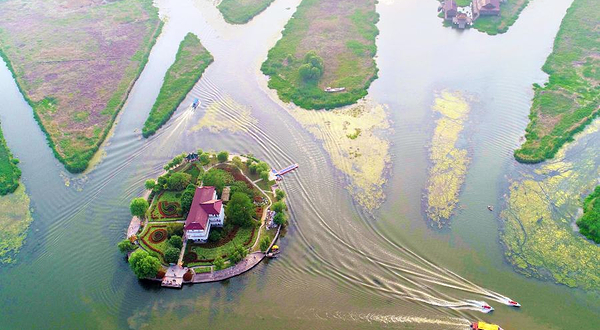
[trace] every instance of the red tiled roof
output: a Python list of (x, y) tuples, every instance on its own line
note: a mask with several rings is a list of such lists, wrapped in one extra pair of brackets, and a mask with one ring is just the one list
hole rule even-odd
[(186, 230), (193, 230), (204, 229), (207, 227), (209, 215), (215, 215), (220, 213), (222, 206), (222, 200), (213, 200), (215, 188), (211, 186), (206, 186), (204, 187), (197, 187), (194, 196), (191, 207), (186, 220), (184, 228)]
[(446, 0), (445, 2), (444, 0), (443, 7), (444, 11), (451, 10), (451, 9), (455, 10), (457, 9), (457, 5), (455, 1), (453, 0)]

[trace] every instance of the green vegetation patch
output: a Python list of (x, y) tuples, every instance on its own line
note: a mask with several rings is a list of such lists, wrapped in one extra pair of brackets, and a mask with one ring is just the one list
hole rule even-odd
[(254, 17), (266, 9), (275, 0), (222, 0), (220, 4), (217, 7), (227, 22), (233, 24), (244, 24), (250, 21)]
[(554, 43), (554, 48), (543, 67), (544, 72), (549, 73), (549, 81), (542, 87), (534, 84), (535, 93), (529, 118), (530, 122), (526, 130), (526, 142), (514, 154), (515, 158), (521, 163), (536, 163), (552, 158), (563, 145), (572, 140), (574, 135), (580, 131), (597, 116), (600, 108), (600, 39), (598, 35), (598, 17), (600, 17), (600, 8), (595, 0), (575, 0), (564, 18)]
[(528, 4), (530, 0), (507, 0), (500, 3), (500, 16), (481, 16), (474, 22), (473, 27), (482, 32), (493, 35), (504, 33), (508, 31), (509, 27), (514, 24), (522, 11)]
[(183, 193), (180, 191), (163, 191), (154, 198), (150, 207), (148, 220), (152, 222), (155, 221), (173, 221), (185, 219), (183, 215), (182, 204), (181, 206)]
[(57, 157), (70, 172), (82, 172), (87, 168), (91, 159), (107, 135), (132, 86), (146, 64), (149, 53), (163, 26), (158, 16), (158, 9), (154, 7), (151, 0), (110, 1), (93, 1), (82, 5), (76, 1), (67, 2), (55, 0), (0, 0), (0, 54), (6, 62), (26, 100), (33, 108), (34, 116), (47, 136), (48, 142)]
[(208, 50), (204, 48), (197, 36), (192, 33), (188, 33), (180, 44), (175, 61), (167, 71), (159, 94), (142, 129), (143, 136), (147, 138), (152, 135), (163, 125), (169, 120), (179, 105), (201, 77), (208, 65), (214, 61), (213, 57)]
[(26, 232), (32, 220), (30, 209), (30, 200), (28, 196), (25, 192), (25, 189), (21, 184), (12, 194), (4, 196), (0, 196), (0, 208), (3, 212), (0, 212), (0, 263), (9, 263), (14, 262), (14, 255), (19, 251), (22, 246), (26, 236)]
[(0, 196), (12, 193), (19, 187), (19, 179), (21, 175), (21, 172), (17, 165), (19, 161), (15, 158), (13, 158), (12, 154), (9, 149), (4, 138), (1, 128), (0, 129)]
[[(236, 246), (243, 246), (248, 247), (254, 242), (253, 238), (254, 238), (255, 231), (258, 232), (253, 225), (249, 227), (238, 227), (234, 237), (224, 244), (213, 248), (203, 247), (207, 244), (190, 245), (190, 251), (195, 252), (199, 260), (213, 260), (219, 256), (226, 258), (229, 251)], [(212, 228), (211, 233), (214, 231), (220, 231), (224, 229)]]
[(583, 216), (577, 221), (577, 225), (578, 225), (582, 234), (596, 243), (600, 243), (600, 186), (596, 186), (594, 192), (589, 195), (585, 200), (583, 204)]
[[(367, 90), (373, 80), (377, 78), (377, 67), (373, 58), (376, 53), (375, 39), (379, 32), (376, 26), (380, 16), (375, 11), (376, 0), (357, 1), (353, 0), (303, 0), (296, 12), (283, 31), (283, 36), (269, 52), (267, 60), (263, 63), (261, 69), (264, 74), (270, 76), (269, 87), (276, 90), (280, 98), (285, 102), (292, 102), (305, 109), (329, 109), (354, 103), (361, 98), (367, 95)], [(324, 90), (328, 87), (335, 88), (344, 88), (346, 90), (328, 93)]]

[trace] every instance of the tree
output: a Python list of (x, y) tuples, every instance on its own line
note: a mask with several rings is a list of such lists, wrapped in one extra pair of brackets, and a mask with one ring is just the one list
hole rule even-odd
[(210, 155), (208, 153), (207, 153), (200, 154), (199, 159), (199, 160), (202, 165), (206, 165), (210, 163)]
[(249, 172), (252, 174), (256, 174), (258, 169), (258, 164), (256, 163), (252, 163), (247, 167), (249, 168)]
[(268, 171), (261, 171), (259, 175), (262, 180), (265, 181), (269, 181), (270, 172)]
[(148, 190), (153, 190), (156, 185), (156, 181), (152, 179), (150, 179), (145, 181), (145, 188)]
[(218, 161), (222, 163), (227, 161), (229, 157), (229, 155), (227, 151), (222, 151), (218, 153), (217, 157)]
[(235, 192), (232, 196), (225, 209), (225, 213), (229, 221), (236, 225), (246, 227), (252, 225), (252, 217), (255, 213), (255, 209), (254, 205), (250, 199), (246, 194), (239, 192)]
[(221, 194), (224, 186), (233, 183), (235, 180), (231, 174), (221, 169), (213, 168), (204, 174), (203, 179), (203, 184), (206, 186), (214, 186), (216, 189), (219, 195)]
[(243, 167), (243, 163), (240, 157), (238, 156), (234, 156), (232, 159), (233, 164), (239, 168), (241, 168)]
[(176, 235), (181, 237), (183, 234), (184, 223), (169, 223), (167, 226), (167, 232), (169, 236), (171, 236)]
[(169, 176), (170, 175), (166, 174), (159, 177), (158, 176), (157, 183), (157, 188), (161, 190), (163, 189), (167, 189), (168, 178)]
[(277, 201), (281, 201), (284, 197), (285, 199), (285, 193), (284, 191), (280, 189), (276, 189), (275, 193)]
[(224, 268), (225, 263), (222, 257), (221, 256), (218, 256), (213, 260), (213, 264), (217, 270), (220, 270)]
[(174, 235), (169, 238), (169, 244), (175, 248), (180, 249), (181, 249), (183, 245), (183, 241), (181, 237), (177, 235)]
[(260, 242), (259, 245), (260, 249), (262, 252), (266, 252), (269, 247), (271, 242), (270, 241), (269, 237), (263, 237)]
[(304, 64), (301, 65), (298, 70), (301, 78), (306, 81), (317, 81), (322, 76), (323, 72), (323, 62), (322, 58), (317, 55), (315, 51), (309, 51), (305, 56), (304, 60)]
[(141, 279), (147, 278), (151, 278), (155, 277), (157, 273), (161, 266), (159, 259), (154, 256), (149, 255), (147, 251), (140, 249), (138, 249), (132, 253), (129, 259), (129, 264), (131, 268), (137, 277)]
[(237, 245), (233, 247), (232, 247), (227, 254), (231, 263), (234, 264), (238, 263), (240, 261), (246, 256), (248, 252), (246, 248), (245, 248), (241, 245)]
[(278, 213), (282, 213), (285, 210), (287, 210), (287, 207), (285, 203), (281, 201), (280, 201), (273, 203), (273, 204), (270, 209)]
[(137, 217), (144, 218), (147, 211), (149, 207), (149, 205), (146, 199), (141, 197), (137, 197), (139, 198), (134, 198), (131, 202), (130, 206), (130, 210), (132, 215)]
[(180, 249), (174, 247), (170, 247), (166, 249), (164, 256), (165, 262), (170, 263), (175, 263), (178, 261), (180, 253)]
[(136, 245), (132, 243), (129, 239), (124, 239), (124, 240), (120, 242), (117, 244), (118, 248), (121, 253), (127, 253), (136, 249)]
[(283, 212), (280, 212), (276, 213), (273, 219), (273, 222), (278, 225), (285, 226), (287, 223), (287, 219), (284, 213)]
[(197, 153), (198, 155), (202, 155), (203, 154), (203, 150), (201, 149), (197, 149)]
[(190, 189), (186, 189), (183, 193), (181, 199), (181, 205), (183, 213), (187, 213), (190, 210), (193, 199), (195, 193), (195, 189), (191, 190)]
[(192, 175), (191, 177), (191, 175), (187, 173), (178, 172), (170, 175), (170, 176), (167, 180), (167, 184), (168, 190), (177, 191), (178, 191), (185, 189), (191, 182)]

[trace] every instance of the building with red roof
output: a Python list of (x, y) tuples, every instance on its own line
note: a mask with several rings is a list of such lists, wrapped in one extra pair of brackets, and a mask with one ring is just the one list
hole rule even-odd
[(472, 15), (474, 21), (476, 19), (480, 16), (496, 16), (500, 15), (500, 0), (473, 0), (472, 5)]
[(208, 238), (210, 230), (212, 226), (222, 227), (224, 223), (224, 209), (222, 201), (217, 198), (215, 187), (209, 186), (205, 186), (201, 187), (197, 187), (194, 196), (185, 224), (184, 229), (185, 236), (188, 240), (192, 240), (196, 242), (206, 242)]

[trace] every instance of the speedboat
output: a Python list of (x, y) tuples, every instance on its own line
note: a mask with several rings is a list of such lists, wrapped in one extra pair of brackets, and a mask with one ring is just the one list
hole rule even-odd
[(481, 321), (476, 321), (471, 324), (471, 329), (476, 330), (503, 330), (501, 327), (495, 324), (492, 324)]
[(201, 101), (197, 98), (196, 98), (193, 103), (192, 106), (193, 109), (195, 109), (199, 106), (200, 102)]
[(521, 307), (521, 304), (517, 302), (510, 299), (509, 298), (506, 302), (506, 303), (508, 306), (517, 307)]
[(484, 313), (489, 313), (493, 311), (495, 309), (489, 305), (485, 304), (484, 303), (481, 307), (481, 311)]

